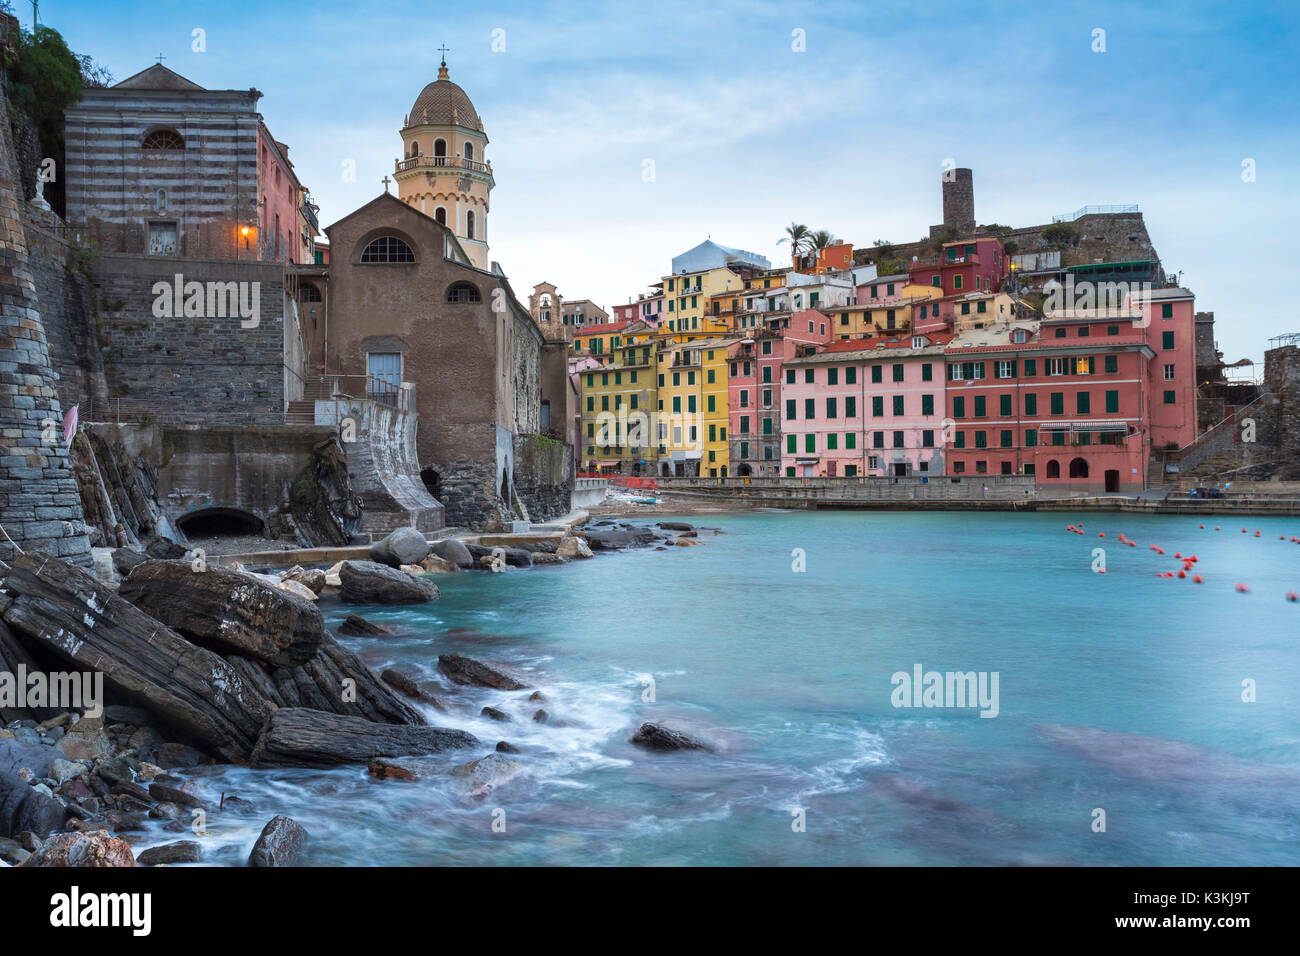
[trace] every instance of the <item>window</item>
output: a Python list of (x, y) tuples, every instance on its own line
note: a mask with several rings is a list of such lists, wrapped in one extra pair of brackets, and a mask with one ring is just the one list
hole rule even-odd
[(741, 434), (748, 434), (749, 430), (750, 416), (739, 416), (739, 430)]
[(785, 417), (788, 420), (795, 420), (796, 416), (796, 410), (797, 404), (795, 399), (787, 399)]
[(1037, 416), (1037, 397), (1036, 393), (1024, 393), (1024, 412), (1026, 416)]
[(1059, 327), (1055, 329), (1055, 338), (1065, 338), (1067, 333), (1067, 329), (1063, 327)]
[(1037, 431), (1034, 429), (1026, 429), (1025, 434), (1025, 447), (1037, 447)]
[(873, 434), (873, 443), (872, 447), (878, 449), (884, 448), (884, 431), (875, 431)]
[(1086, 391), (1079, 391), (1076, 395), (1076, 410), (1078, 414), (1090, 414), (1090, 393)]
[(892, 366), (892, 380), (895, 382), (904, 382), (904, 365), (901, 363), (897, 363)]
[(883, 410), (883, 396), (872, 396), (872, 417), (882, 417), (884, 413)]
[(987, 447), (987, 433), (983, 430), (975, 430), (975, 448), (983, 448)]
[(772, 354), (772, 343), (769, 339), (762, 342), (761, 353), (765, 355), (769, 355)]
[(834, 419), (838, 417), (837, 412), (837, 399), (833, 397), (828, 397), (826, 400), (826, 419)]
[(1172, 303), (1162, 304), (1162, 318), (1168, 319), (1173, 317), (1173, 307)]
[(186, 147), (184, 139), (175, 129), (164, 128), (152, 131), (145, 136), (140, 147), (145, 150), (182, 150)]
[[(434, 217), (437, 222), (445, 226), (446, 224), (446, 209), (440, 206), (436, 208)], [(549, 312), (544, 313), (544, 318), (549, 322)]]
[(466, 238), (471, 239), (475, 239), (475, 213), (469, 210), (466, 214)]
[(962, 430), (957, 430), (954, 435), (954, 448), (965, 448), (965, 432)]
[(904, 438), (904, 432), (899, 430), (894, 431), (892, 436), (894, 448), (901, 448), (905, 447)]
[(900, 396), (893, 396), (892, 407), (892, 414), (896, 417), (901, 417), (904, 413), (904, 396), (898, 395)]
[(1175, 364), (1165, 364), (1163, 368), (1164, 381), (1175, 381)]
[(999, 395), (999, 414), (1004, 417), (1012, 415), (1012, 396), (1008, 394)]
[(1117, 336), (1119, 333), (1119, 325), (1107, 325), (1107, 336)]
[(795, 454), (797, 450), (796, 441), (796, 436), (792, 434), (786, 436), (786, 450), (788, 454)]
[(921, 397), (921, 408), (923, 416), (934, 415), (934, 396), (931, 394), (923, 394)]
[(965, 472), (965, 462), (961, 461), (956, 461), (953, 466), (953, 470), (955, 474), (961, 474)]
[(1090, 333), (1090, 330), (1088, 326), (1080, 326), (1077, 331), (1077, 337), (1089, 337)]
[(1065, 374), (1065, 358), (1050, 358), (1046, 360), (1046, 374), (1049, 376), (1060, 376)]
[(1052, 392), (1050, 395), (1050, 414), (1055, 415), (1059, 415), (1063, 414), (1064, 396), (1064, 392)]
[(986, 417), (986, 397), (982, 395), (978, 395), (974, 397), (974, 417), (979, 418)]
[(1166, 390), (1163, 394), (1163, 403), (1172, 405), (1176, 403), (1176, 391), (1172, 390)]
[(368, 243), (364, 249), (360, 258), (360, 263), (415, 263), (415, 256), (410, 246), (400, 238), (393, 236), (381, 236)]
[(1000, 447), (1009, 448), (1013, 446), (1013, 430), (1001, 430), (1000, 435)]
[(922, 373), (922, 381), (932, 381), (933, 377), (933, 368), (931, 363), (925, 363), (921, 365)]
[(1027, 341), (1027, 333), (1023, 330), (1018, 329), (1013, 331), (1012, 338), (1013, 343), (1022, 344)]
[(856, 417), (856, 398), (852, 396), (847, 396), (845, 399), (845, 418), (851, 418)]
[(795, 384), (795, 370), (791, 368), (786, 370), (786, 384)]
[(970, 315), (970, 302), (965, 302), (961, 304), (961, 315)]
[(955, 396), (953, 399), (953, 418), (965, 418), (965, 398), (962, 396)]
[(763, 422), (763, 434), (770, 435), (773, 433), (773, 419), (770, 417), (764, 417)]
[(922, 431), (922, 446), (928, 448), (934, 447), (934, 431), (929, 429)]
[(845, 434), (845, 450), (852, 450), (856, 448), (856, 433), (850, 432)]
[(811, 398), (805, 398), (805, 419), (814, 419), (816, 414), (815, 411), (815, 399)]
[(1036, 377), (1036, 359), (1025, 359), (1023, 363), (1023, 375), (1026, 377)]
[(828, 433), (826, 445), (827, 450), (837, 450), (838, 437), (836, 433)]
[(881, 383), (883, 380), (883, 366), (877, 365), (873, 365), (871, 368), (871, 379), (872, 383)]
[(807, 434), (805, 437), (805, 453), (816, 453), (816, 434)]
[(827, 385), (838, 385), (838, 369), (833, 367), (827, 369)]
[(1105, 411), (1112, 414), (1119, 412), (1119, 394), (1118, 390), (1107, 390), (1105, 393)]
[(1162, 350), (1171, 350), (1175, 348), (1174, 330), (1162, 331)]
[(997, 362), (995, 368), (995, 378), (1013, 378), (1015, 375), (1015, 362), (1011, 360), (1003, 360)]
[(807, 384), (815, 384), (815, 369), (809, 368), (805, 369), (804, 378), (804, 382)]
[(1113, 355), (1108, 355), (1104, 357), (1104, 371), (1107, 373), (1113, 373), (1117, 372), (1117, 356)]

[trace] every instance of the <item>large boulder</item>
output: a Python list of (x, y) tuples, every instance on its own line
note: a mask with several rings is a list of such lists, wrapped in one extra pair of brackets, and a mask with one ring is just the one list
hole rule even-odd
[(143, 552), (125, 547), (119, 547), (112, 552), (112, 561), (114, 569), (123, 577), (127, 576), (137, 565), (147, 562), (151, 558)]
[(357, 615), (348, 615), (345, 619), (337, 628), (338, 634), (346, 636), (377, 636), (390, 635), (396, 633), (392, 628), (371, 622)]
[(434, 543), (432, 547), (432, 553), (462, 569), (473, 568), (475, 561), (474, 557), (464, 543), (456, 539), (444, 539)]
[(110, 836), (106, 829), (86, 832), (70, 832), (60, 833), (45, 841), (40, 848), (19, 865), (25, 867), (136, 867), (137, 863), (127, 842), (121, 839)]
[(373, 561), (398, 569), (401, 565), (414, 565), (423, 560), (430, 552), (430, 547), (423, 534), (412, 527), (404, 527), (394, 531), (370, 548), (370, 556)]
[(562, 558), (576, 558), (581, 559), (590, 558), (594, 556), (586, 541), (582, 538), (574, 536), (567, 536), (558, 544), (556, 555)]
[(517, 776), (520, 771), (519, 763), (495, 751), (482, 758), (457, 767), (450, 771), (455, 786), (464, 796), (480, 798), (486, 796), (496, 787)]
[(339, 576), (342, 586), (341, 597), (345, 602), (363, 604), (392, 604), (423, 603), (435, 600), (440, 596), (438, 588), (432, 581), (414, 576), (372, 561), (345, 561), (340, 569)]
[(659, 538), (652, 529), (645, 527), (624, 526), (620, 527), (606, 527), (592, 528), (586, 531), (587, 539), (592, 550), (617, 550), (645, 546), (653, 543)]
[(327, 767), (342, 764), (365, 764), (375, 757), (392, 757), (436, 753), (477, 745), (478, 739), (462, 730), (425, 726), (382, 724), (356, 717), (339, 715), (307, 708), (283, 707), (273, 712), (266, 722), (250, 760), (254, 767), (278, 766)]
[(312, 602), (252, 575), (216, 565), (208, 565), (205, 571), (196, 572), (188, 561), (150, 561), (136, 567), (119, 588), (118, 595), (193, 642), (222, 653), (232, 652), (251, 656), (275, 665), (290, 667), (305, 663), (314, 657), (324, 635), (324, 619)]
[(11, 770), (0, 767), (0, 837), (11, 837), (28, 830), (41, 836), (63, 828), (69, 814), (60, 801), (37, 790)]
[(267, 823), (258, 838), (249, 857), (248, 867), (271, 867), (292, 866), (297, 862), (308, 840), (308, 831), (294, 820), (282, 815), (278, 815)]
[(658, 724), (648, 722), (642, 724), (631, 739), (631, 743), (644, 748), (657, 751), (701, 750), (706, 751), (711, 749), (709, 746), (683, 733), (666, 728)]
[(526, 685), (474, 659), (456, 654), (444, 654), (439, 656), (438, 663), (439, 670), (455, 683), (463, 685), (488, 687), (500, 690), (516, 690), (525, 689)]
[(199, 843), (192, 841), (179, 841), (172, 843), (154, 847), (140, 853), (137, 859), (138, 866), (146, 866), (169, 865), (181, 863), (197, 863), (203, 859), (203, 852)]

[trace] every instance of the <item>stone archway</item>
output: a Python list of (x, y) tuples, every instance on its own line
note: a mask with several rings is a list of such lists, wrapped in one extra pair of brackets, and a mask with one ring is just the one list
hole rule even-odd
[(265, 531), (265, 522), (254, 514), (242, 509), (222, 507), (210, 507), (189, 512), (176, 519), (176, 525), (188, 538), (197, 539), (220, 537), (233, 537), (249, 535), (263, 535)]

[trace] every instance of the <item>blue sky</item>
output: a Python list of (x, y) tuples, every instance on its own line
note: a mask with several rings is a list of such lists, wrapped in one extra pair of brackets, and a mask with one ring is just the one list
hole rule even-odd
[[(402, 147), (396, 131), (422, 86), (434, 78), (443, 42), (451, 71), (483, 117), (496, 179), (489, 229), (491, 250), (522, 297), (537, 281), (553, 281), (565, 297), (624, 303), (668, 270), (670, 258), (707, 237), (781, 260), (784, 226), (794, 219), (859, 244), (920, 239), (940, 217), (939, 175), (945, 158), (974, 169), (977, 221), (1028, 226), (1091, 203), (1137, 202), (1166, 266), (1197, 293), (1198, 309), (1215, 311), (1218, 339), (1227, 359), (1262, 358), (1268, 336), (1300, 330), (1300, 316), (1277, 284), (1293, 263), (1286, 245), (1300, 209), (1300, 137), (1294, 93), (1300, 88), (1300, 5), (1238, 4), (728, 2), (538, 3), (161, 3), (156, 0), (42, 0), (41, 20), (123, 79), (166, 55), (165, 64), (208, 88), (259, 88), (263, 114), (331, 223), (378, 194)], [(206, 53), (191, 51), (193, 29), (206, 30)], [(1244, 159), (1255, 160), (1256, 181), (1242, 182)], [(1095, 29), (1105, 30), (1105, 53), (1092, 52)], [(505, 52), (492, 52), (493, 30), (504, 30)], [(346, 159), (356, 161), (356, 182), (341, 177)], [(791, 49), (795, 29), (806, 36), (806, 52)], [(32, 7), (19, 1), (16, 13), (30, 26)], [(646, 159), (654, 161), (654, 182), (642, 178)]]

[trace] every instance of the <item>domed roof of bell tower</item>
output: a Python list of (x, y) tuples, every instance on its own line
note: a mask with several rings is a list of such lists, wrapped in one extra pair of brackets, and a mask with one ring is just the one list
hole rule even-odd
[(468, 96), (461, 87), (450, 81), (446, 63), (444, 59), (440, 64), (437, 79), (425, 86), (416, 99), (407, 118), (407, 126), (426, 125), (454, 125), (482, 131), (481, 120)]

